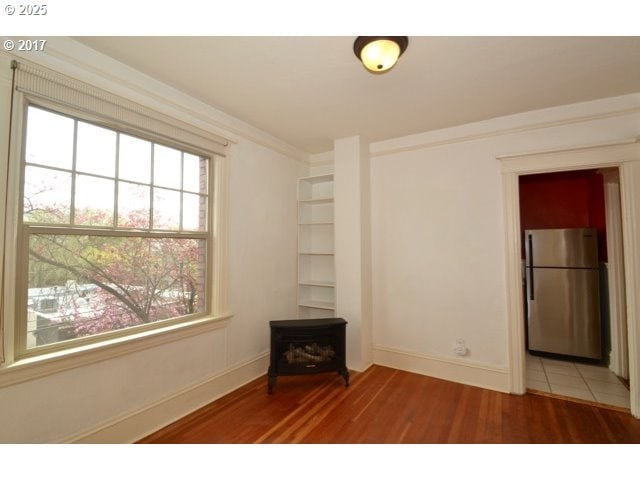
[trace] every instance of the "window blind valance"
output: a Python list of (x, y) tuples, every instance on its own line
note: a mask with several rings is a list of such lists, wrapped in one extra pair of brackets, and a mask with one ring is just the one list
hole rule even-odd
[(15, 90), (30, 96), (39, 98), (93, 116), (106, 124), (129, 130), (133, 135), (137, 132), (180, 147), (198, 154), (212, 154), (225, 155), (229, 141), (222, 137), (186, 123), (122, 97), (61, 74), (22, 62), (17, 63)]

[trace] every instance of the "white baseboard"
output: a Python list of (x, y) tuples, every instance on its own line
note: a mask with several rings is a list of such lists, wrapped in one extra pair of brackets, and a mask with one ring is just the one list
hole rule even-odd
[[(169, 397), (101, 424), (89, 430), (62, 440), (58, 443), (89, 443), (98, 444), (121, 443), (132, 443), (189, 414), (257, 378), (266, 374), (270, 356), (265, 353), (245, 363), (222, 372), (196, 385), (185, 389)], [(506, 369), (495, 368), (452, 359), (437, 358), (415, 353), (401, 351), (377, 345), (373, 350), (373, 363), (464, 384), (505, 392), (509, 392), (509, 375)]]
[(510, 391), (509, 371), (505, 368), (493, 367), (461, 360), (430, 356), (411, 352), (402, 351), (378, 345), (374, 346), (373, 353), (374, 364), (434, 377), (445, 380), (507, 393)]
[(208, 379), (194, 386), (189, 387), (169, 397), (132, 412), (127, 413), (117, 418), (110, 420), (87, 431), (62, 440), (58, 443), (91, 443), (95, 444), (132, 443), (187, 415), (221, 397), (259, 377), (266, 374), (269, 361), (269, 353), (264, 353), (254, 359), (215, 375)]

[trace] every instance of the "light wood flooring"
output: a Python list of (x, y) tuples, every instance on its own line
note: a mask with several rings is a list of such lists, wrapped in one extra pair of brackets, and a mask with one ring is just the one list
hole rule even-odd
[(227, 443), (231, 444), (270, 443), (384, 444), (395, 443), (493, 443), (640, 443), (640, 420), (633, 418), (626, 409), (600, 406), (593, 402), (575, 401), (531, 394), (520, 396), (501, 393), (380, 366), (373, 366), (361, 373), (352, 373), (350, 386), (345, 388), (342, 378), (333, 373), (302, 376), (279, 377), (273, 395), (267, 393), (266, 375), (217, 400), (182, 419), (143, 439), (140, 443)]

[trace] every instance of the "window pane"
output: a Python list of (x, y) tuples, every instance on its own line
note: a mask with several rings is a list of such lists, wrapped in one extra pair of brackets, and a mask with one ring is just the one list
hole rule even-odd
[(28, 110), (28, 120), (25, 157), (26, 162), (68, 169), (72, 168), (74, 133), (74, 120), (70, 118), (43, 110), (30, 106)]
[(78, 122), (77, 155), (76, 167), (78, 171), (113, 177), (115, 174), (115, 163), (116, 133), (113, 131), (82, 122)]
[(206, 158), (201, 158), (197, 156), (189, 154), (184, 154), (184, 166), (183, 189), (189, 191), (197, 193), (207, 193), (207, 170), (208, 162)]
[(150, 208), (150, 187), (126, 182), (119, 182), (118, 191), (118, 226), (124, 227), (143, 228), (149, 228)]
[(206, 231), (207, 225), (207, 211), (206, 207), (207, 203), (207, 197), (188, 193), (183, 193), (183, 229), (195, 231)]
[(171, 148), (160, 145), (154, 145), (154, 184), (160, 186), (180, 189), (181, 185), (181, 152)]
[(66, 172), (30, 166), (26, 166), (25, 175), (23, 217), (24, 222), (70, 224), (71, 189), (71, 174)]
[(113, 222), (114, 192), (114, 181), (85, 175), (76, 175), (75, 206), (75, 214), (74, 223), (80, 225), (89, 225), (112, 226)]
[(151, 142), (122, 134), (121, 133), (119, 143), (119, 178), (144, 183), (150, 183), (151, 163)]
[(173, 191), (159, 188), (154, 188), (153, 221), (153, 228), (158, 229), (165, 229), (178, 230), (180, 227), (180, 192)]
[(191, 239), (152, 239), (140, 237), (121, 237), (74, 235), (46, 235), (34, 234), (29, 237), (29, 263), (27, 348), (108, 332), (205, 311), (205, 298), (204, 294), (206, 241)]

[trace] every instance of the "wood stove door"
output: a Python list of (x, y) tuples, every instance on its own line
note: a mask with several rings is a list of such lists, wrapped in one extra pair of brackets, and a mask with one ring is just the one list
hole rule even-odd
[(306, 373), (336, 370), (343, 365), (344, 361), (339, 334), (335, 327), (313, 329), (287, 330), (276, 332), (276, 343), (275, 366), (277, 374), (302, 374)]

